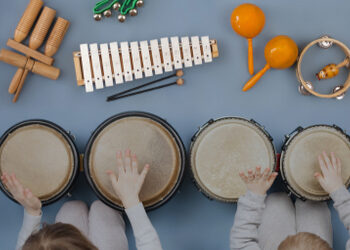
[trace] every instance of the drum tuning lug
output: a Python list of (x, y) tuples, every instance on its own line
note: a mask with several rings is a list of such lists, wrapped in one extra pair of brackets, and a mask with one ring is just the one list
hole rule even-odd
[(125, 22), (126, 18), (126, 16), (121, 14), (118, 16), (119, 23), (120, 21), (121, 23)]
[(337, 130), (343, 134), (345, 133), (343, 129), (338, 126), (334, 124), (333, 123), (332, 127)]
[[(306, 96), (310, 96), (311, 94), (301, 83), (298, 88), (299, 93), (302, 95)], [(313, 86), (311, 82), (309, 81), (307, 81), (306, 84), (311, 90), (313, 90)]]
[(104, 16), (108, 18), (111, 17), (112, 13), (110, 9), (109, 9), (103, 12), (103, 14)]
[(130, 16), (137, 16), (138, 12), (138, 10), (136, 9), (131, 9), (129, 13), (130, 13)]
[(71, 131), (67, 131), (68, 135), (75, 141), (76, 141), (76, 138)]
[[(332, 41), (321, 41), (317, 43), (319, 44), (318, 45), (320, 48), (327, 49), (331, 47), (332, 47), (333, 43)], [(327, 39), (331, 38), (330, 36), (326, 35), (323, 36), (319, 38), (322, 39)]]
[(113, 7), (114, 10), (117, 11), (120, 9), (121, 5), (118, 1), (117, 3), (114, 4)]
[(142, 7), (144, 5), (144, 1), (142, 0), (138, 0), (136, 3), (137, 8), (138, 7)]
[[(332, 93), (335, 93), (340, 90), (344, 88), (343, 87), (341, 84), (341, 86), (337, 86), (333, 89)], [(342, 100), (345, 96), (345, 93), (344, 93), (340, 95), (339, 95), (336, 97), (334, 97), (338, 100)]]
[(67, 194), (67, 197), (71, 198), (72, 196), (72, 195), (69, 191)]
[(94, 18), (96, 21), (100, 21), (102, 19), (102, 15), (100, 14), (96, 14), (95, 13)]

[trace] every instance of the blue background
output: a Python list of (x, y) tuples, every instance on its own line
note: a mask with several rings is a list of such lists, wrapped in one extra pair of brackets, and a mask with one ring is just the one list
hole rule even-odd
[[(179, 133), (188, 149), (191, 137), (197, 129), (211, 118), (231, 115), (252, 118), (263, 124), (273, 137), (276, 148), (280, 149), (284, 136), (300, 125), (305, 126), (322, 123), (335, 124), (345, 129), (350, 127), (349, 107), (350, 96), (341, 101), (301, 96), (297, 90), (298, 83), (295, 76), (295, 68), (284, 70), (270, 70), (252, 90), (244, 94), (240, 89), (249, 78), (247, 70), (247, 48), (246, 41), (233, 32), (230, 23), (231, 10), (245, 1), (223, 0), (218, 1), (182, 0), (173, 1), (157, 0), (145, 0), (145, 5), (136, 18), (130, 18), (122, 25), (114, 17), (96, 23), (92, 17), (93, 0), (51, 1), (46, 0), (46, 4), (57, 10), (57, 15), (71, 20), (71, 26), (59, 52), (55, 57), (55, 65), (63, 71), (58, 81), (52, 81), (32, 74), (28, 77), (18, 103), (13, 104), (7, 90), (16, 68), (0, 62), (0, 134), (11, 126), (25, 119), (41, 118), (55, 122), (75, 134), (77, 147), (82, 153), (93, 130), (108, 117), (121, 112), (135, 110), (151, 112), (166, 119)], [(105, 102), (106, 96), (145, 81), (131, 83), (86, 94), (83, 88), (76, 86), (72, 52), (78, 50), (80, 43), (145, 40), (174, 36), (208, 35), (218, 41), (220, 56), (213, 63), (191, 68), (185, 71), (186, 84), (182, 87), (173, 87), (110, 103)], [(177, 196), (164, 206), (149, 214), (159, 234), (165, 250), (196, 250), (229, 249), (229, 235), (237, 205), (219, 203), (207, 199), (191, 184), (188, 167), (183, 184)], [(350, 45), (350, 34), (348, 30), (350, 2), (346, 0), (328, 1), (324, 0), (292, 1), (265, 0), (255, 2), (264, 10), (266, 17), (265, 29), (254, 41), (256, 71), (265, 65), (263, 50), (265, 45), (274, 35), (285, 34), (295, 39), (300, 49), (325, 33)], [(22, 208), (0, 193), (0, 249), (13, 249), (22, 220)], [(6, 47), (6, 40), (12, 36), (28, 0), (0, 1), (0, 47)], [(339, 49), (322, 50), (314, 47), (305, 59), (303, 70), (305, 77), (315, 82), (314, 74), (326, 64), (341, 61), (344, 57)], [(348, 234), (332, 207), (332, 216), (334, 231), (334, 249), (344, 249)], [(73, 199), (81, 199), (89, 203), (96, 199), (82, 174), (73, 193)], [(56, 213), (66, 198), (44, 209), (44, 221), (53, 222)], [(344, 81), (346, 74), (344, 69), (335, 80), (320, 83), (321, 90), (327, 92), (334, 86)], [(135, 249), (130, 228), (128, 227), (128, 237), (130, 241), (130, 249)]]

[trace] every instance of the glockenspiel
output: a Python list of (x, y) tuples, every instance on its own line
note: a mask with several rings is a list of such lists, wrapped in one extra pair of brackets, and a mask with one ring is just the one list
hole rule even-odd
[(161, 74), (185, 67), (191, 67), (195, 65), (212, 62), (213, 58), (219, 57), (218, 45), (216, 40), (210, 40), (208, 36), (198, 37), (200, 36), (184, 37), (179, 38), (175, 36), (170, 38), (161, 38), (159, 42), (157, 39), (149, 41), (119, 42), (104, 43), (99, 45), (97, 43), (80, 45), (80, 51), (73, 52), (73, 56), (78, 87), (84, 85), (86, 92), (93, 92), (95, 88), (100, 89), (113, 86), (134, 80)]

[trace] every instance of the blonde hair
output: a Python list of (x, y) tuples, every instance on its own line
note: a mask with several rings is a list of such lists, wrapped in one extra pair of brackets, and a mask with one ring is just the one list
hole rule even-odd
[(51, 225), (46, 225), (39, 231), (31, 235), (27, 240), (21, 250), (98, 250), (77, 228), (69, 224), (59, 223)]
[(279, 245), (278, 250), (307, 250), (311, 249), (326, 250), (332, 250), (332, 249), (327, 242), (318, 236), (314, 234), (305, 232), (302, 232), (292, 236), (289, 236)]

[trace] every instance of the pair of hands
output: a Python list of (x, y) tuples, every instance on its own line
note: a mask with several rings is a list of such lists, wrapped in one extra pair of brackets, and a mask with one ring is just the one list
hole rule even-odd
[[(335, 154), (332, 152), (329, 157), (325, 151), (318, 157), (320, 168), (322, 173), (317, 172), (313, 175), (318, 181), (322, 187), (327, 193), (331, 193), (335, 191), (344, 185), (341, 174), (341, 163), (339, 158), (336, 158)], [(238, 173), (244, 182), (245, 182), (247, 189), (254, 193), (261, 195), (265, 195), (267, 191), (272, 185), (278, 174), (276, 172), (270, 173), (270, 169), (266, 168), (262, 173), (261, 171), (261, 167), (256, 167), (255, 171), (249, 169), (247, 175), (243, 172)]]
[[(140, 202), (139, 198), (139, 194), (150, 167), (147, 163), (141, 173), (138, 172), (138, 162), (135, 154), (131, 154), (131, 150), (126, 150), (124, 158), (122, 152), (117, 152), (117, 163), (118, 175), (113, 171), (108, 171), (107, 174), (108, 174), (113, 188), (115, 192), (121, 200), (125, 208), (128, 208), (138, 204)], [(17, 202), (23, 206), (26, 212), (34, 216), (39, 216), (41, 213), (42, 204), (38, 197), (34, 196), (28, 188), (24, 188), (22, 184), (18, 180), (14, 174), (3, 173), (1, 177), (2, 182), (7, 188)]]

